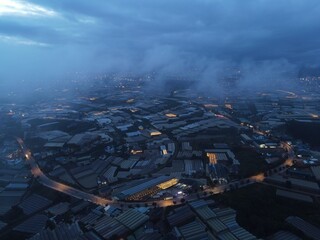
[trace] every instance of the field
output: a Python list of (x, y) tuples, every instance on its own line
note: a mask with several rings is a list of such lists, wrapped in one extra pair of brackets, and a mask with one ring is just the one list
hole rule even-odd
[(320, 209), (319, 204), (307, 204), (285, 199), (280, 199), (276, 197), (276, 189), (273, 187), (260, 184), (255, 184), (248, 187), (225, 193), (216, 197), (215, 200), (219, 202), (222, 205), (229, 206), (237, 211), (237, 220), (240, 225), (254, 234), (258, 237), (265, 237), (270, 235), (281, 229), (285, 229), (294, 231), (291, 226), (285, 223), (285, 219), (289, 216), (298, 216), (315, 225), (320, 226)]
[(240, 163), (240, 168), (239, 173), (240, 177), (248, 177), (265, 171), (268, 169), (268, 165), (265, 161), (263, 157), (258, 154), (258, 153), (251, 149), (239, 148), (233, 150), (236, 157), (236, 159), (238, 159)]

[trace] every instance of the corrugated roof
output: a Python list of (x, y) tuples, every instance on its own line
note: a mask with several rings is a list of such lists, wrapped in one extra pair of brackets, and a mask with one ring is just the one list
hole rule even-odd
[(284, 231), (279, 231), (276, 233), (271, 237), (270, 236), (270, 240), (302, 240), (302, 239), (290, 232)]
[(189, 202), (189, 205), (193, 208), (197, 208), (205, 206), (207, 206), (207, 202), (205, 200), (201, 199), (200, 200), (196, 200), (196, 201)]
[(266, 180), (278, 182), (284, 184), (288, 181), (291, 181), (292, 185), (296, 187), (300, 187), (306, 189), (315, 190), (313, 191), (318, 191), (320, 190), (319, 185), (315, 182), (308, 181), (299, 179), (291, 178), (285, 178), (279, 175), (276, 175), (268, 177), (267, 176)]
[(70, 225), (66, 224), (58, 224), (56, 228), (52, 230), (48, 229), (42, 231), (31, 238), (29, 239), (32, 240), (58, 240), (73, 239), (77, 239), (82, 233), (82, 232), (78, 224), (76, 223), (74, 223)]
[(49, 212), (55, 215), (59, 215), (64, 213), (68, 211), (70, 208), (69, 209), (70, 203), (66, 202), (61, 202), (53, 206), (46, 210)]
[(226, 232), (220, 233), (218, 236), (219, 239), (222, 240), (238, 240), (231, 232), (227, 231)]
[(148, 220), (149, 218), (148, 216), (137, 211), (133, 209), (129, 209), (131, 210), (126, 211), (122, 214), (115, 218), (118, 221), (127, 227), (132, 230), (134, 230), (140, 226)]
[(10, 183), (4, 188), (7, 189), (25, 189), (29, 187), (29, 184), (25, 183)]
[(160, 183), (167, 181), (173, 178), (169, 176), (160, 176), (160, 177), (152, 179), (148, 181), (133, 187), (125, 190), (120, 193), (125, 196), (129, 196), (142, 191), (149, 188), (159, 184)]
[(173, 226), (177, 226), (187, 222), (195, 218), (195, 215), (188, 206), (183, 206), (185, 207), (181, 207), (175, 210), (175, 212), (167, 217), (167, 219), (170, 225)]
[(227, 226), (222, 223), (219, 219), (215, 218), (208, 220), (207, 222), (209, 226), (215, 233), (219, 233), (220, 232), (228, 229)]
[(19, 225), (14, 228), (13, 230), (21, 232), (32, 233), (34, 234), (40, 232), (46, 225), (48, 218), (48, 217), (42, 214), (38, 214), (31, 217)]
[(295, 227), (300, 230), (307, 236), (313, 239), (318, 240), (320, 235), (320, 228), (317, 227), (309, 223), (298, 217), (294, 216), (291, 216), (287, 218), (286, 221)]
[(229, 208), (225, 208), (219, 209), (221, 208), (216, 208), (212, 210), (214, 211), (216, 215), (220, 217), (220, 216), (231, 215), (231, 214), (236, 215), (236, 211), (233, 209)]
[(198, 208), (195, 210), (198, 215), (204, 220), (207, 220), (213, 218), (217, 216), (208, 206), (206, 206), (204, 207)]
[(236, 216), (233, 214), (229, 215), (227, 215), (219, 217), (219, 220), (225, 224), (229, 229), (232, 229), (239, 226), (237, 222), (236, 221)]
[(320, 181), (320, 166), (313, 166), (312, 165), (311, 170), (317, 181)]
[(197, 220), (187, 224), (180, 227), (179, 226), (179, 230), (184, 239), (202, 239), (205, 237), (207, 237), (207, 235), (205, 231), (205, 226)]
[(33, 194), (22, 202), (19, 206), (20, 207), (21, 207), (24, 213), (28, 215), (33, 213), (37, 212), (37, 211), (49, 206), (52, 202), (52, 201), (44, 197), (37, 194)]
[(298, 193), (287, 191), (279, 189), (277, 189), (276, 194), (278, 196), (292, 199), (306, 202), (311, 203), (313, 202), (313, 200), (310, 196)]
[(231, 230), (231, 233), (236, 236), (239, 240), (253, 240), (257, 239), (256, 237), (249, 232), (243, 228), (239, 226), (238, 228), (234, 229)]
[(103, 238), (107, 239), (114, 235), (121, 236), (125, 235), (125, 234), (130, 232), (130, 230), (119, 222), (111, 217), (107, 216), (105, 216), (97, 221), (94, 225), (94, 230), (100, 234)]

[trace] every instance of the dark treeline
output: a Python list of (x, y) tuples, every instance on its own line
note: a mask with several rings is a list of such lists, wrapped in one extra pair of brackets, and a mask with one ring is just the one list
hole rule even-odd
[(292, 135), (294, 137), (300, 139), (314, 147), (319, 147), (320, 145), (320, 122), (308, 122), (294, 121), (295, 120), (288, 122), (286, 126), (288, 133)]

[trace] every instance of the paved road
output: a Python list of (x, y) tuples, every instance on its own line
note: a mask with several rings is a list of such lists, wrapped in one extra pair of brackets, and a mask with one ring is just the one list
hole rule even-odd
[[(143, 206), (144, 204), (153, 205), (153, 203), (160, 207), (164, 207), (181, 204), (180, 199), (160, 200), (149, 201), (143, 202), (124, 202), (111, 200), (85, 192), (75, 188), (51, 179), (44, 174), (36, 162), (31, 153), (29, 149), (27, 149), (22, 139), (21, 138), (17, 138), (18, 143), (23, 151), (27, 161), (30, 166), (32, 175), (37, 179), (39, 183), (54, 190), (61, 192), (73, 197), (91, 202), (102, 206), (111, 205), (118, 207), (125, 207), (137, 205)], [(231, 184), (233, 186), (237, 185), (238, 188), (244, 187), (253, 183), (258, 182), (262, 182), (264, 179), (264, 173), (259, 173), (259, 174), (227, 184), (209, 188), (205, 189), (203, 192), (195, 193), (185, 197), (187, 201), (198, 199), (200, 195), (202, 197), (204, 192), (211, 194), (218, 194), (222, 193), (231, 188)], [(273, 169), (282, 169), (287, 165), (292, 165), (292, 160), (294, 155), (291, 145), (290, 147), (287, 143), (283, 143), (288, 152), (288, 159), (282, 164)]]
[[(163, 207), (170, 206), (175, 204), (172, 200), (162, 200), (142, 202), (124, 202), (111, 200), (94, 195), (80, 190), (62, 183), (56, 181), (51, 179), (44, 174), (36, 162), (31, 153), (29, 149), (27, 149), (22, 139), (18, 138), (17, 140), (20, 146), (23, 151), (27, 161), (31, 169), (32, 175), (37, 179), (39, 183), (47, 187), (52, 189), (66, 194), (73, 197), (91, 202), (102, 206), (111, 205), (119, 207), (122, 206), (131, 206), (138, 204), (141, 206), (144, 204), (152, 205), (155, 202), (159, 207)], [(179, 204), (178, 201), (176, 204)]]
[(18, 141), (21, 147), (24, 152), (26, 159), (31, 168), (31, 172), (34, 177), (43, 185), (50, 188), (55, 190), (66, 194), (76, 198), (81, 199), (92, 202), (93, 203), (105, 206), (105, 205), (113, 203), (111, 202), (113, 201), (88, 193), (87, 193), (72, 187), (62, 183), (60, 183), (49, 178), (45, 175), (39, 167), (35, 160), (32, 156), (30, 151), (26, 148), (22, 139), (18, 139)]

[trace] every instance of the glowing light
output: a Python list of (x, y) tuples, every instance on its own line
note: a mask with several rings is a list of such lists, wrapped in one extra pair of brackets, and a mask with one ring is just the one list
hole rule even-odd
[(223, 115), (219, 114), (215, 114), (215, 115), (217, 118), (228, 119)]
[(140, 111), (137, 109), (131, 109), (129, 110), (133, 113)]
[(228, 109), (232, 110), (232, 105), (230, 104), (225, 104), (225, 107)]
[(168, 113), (167, 115), (166, 113), (166, 117), (170, 118), (174, 118), (178, 116), (177, 115), (172, 113)]
[(175, 178), (172, 179), (157, 185), (157, 187), (163, 190), (171, 187), (175, 185), (179, 182), (179, 179)]
[(32, 171), (33, 176), (38, 177), (36, 176), (41, 176), (42, 174), (41, 170), (38, 168), (32, 168), (31, 173)]
[(131, 150), (131, 154), (135, 155), (143, 152), (142, 150)]
[(260, 182), (264, 181), (265, 177), (263, 173), (260, 173), (256, 175), (249, 178), (255, 181)]
[(216, 154), (212, 153), (207, 153), (207, 156), (209, 159), (210, 164), (217, 164), (217, 159)]
[(99, 116), (104, 115), (108, 112), (105, 111), (101, 111), (103, 112), (95, 112), (93, 115), (95, 116)]
[(293, 159), (287, 159), (284, 164), (286, 165), (284, 166), (290, 166), (288, 167), (293, 166)]
[(152, 131), (151, 133), (150, 131), (150, 136), (157, 136), (161, 135), (161, 132), (159, 131)]

